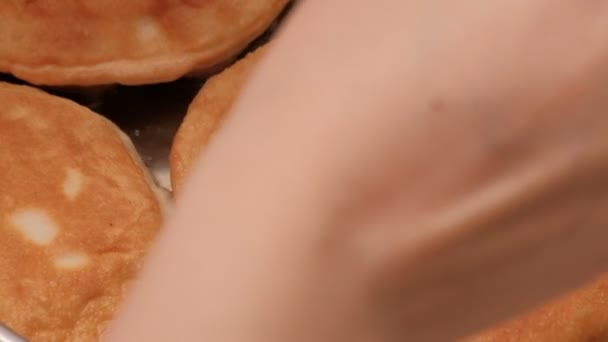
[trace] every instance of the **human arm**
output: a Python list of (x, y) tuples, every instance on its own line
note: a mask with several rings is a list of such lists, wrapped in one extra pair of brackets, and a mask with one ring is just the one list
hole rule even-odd
[(578, 285), (604, 269), (605, 201), (608, 123), (604, 113), (608, 100), (601, 92), (606, 80), (608, 8), (601, 2), (560, 1), (472, 1), (465, 4), (446, 1), (358, 1), (306, 1), (299, 7), (254, 75), (226, 124), (205, 152), (172, 221), (161, 236), (142, 275), (113, 330), (110, 341), (200, 340), (211, 341), (358, 341), (449, 340), (495, 322)]

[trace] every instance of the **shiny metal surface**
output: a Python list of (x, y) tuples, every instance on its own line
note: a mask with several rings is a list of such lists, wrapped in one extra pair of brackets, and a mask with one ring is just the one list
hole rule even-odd
[(27, 342), (27, 340), (16, 333), (6, 326), (4, 324), (0, 323), (0, 342)]
[(94, 110), (114, 121), (122, 130), (128, 134), (145, 162), (160, 185), (170, 191), (169, 168), (169, 154), (173, 138), (183, 118), (192, 99), (197, 93), (203, 82), (195, 79), (187, 79), (166, 84), (138, 87), (116, 87), (106, 92), (98, 103), (92, 104)]

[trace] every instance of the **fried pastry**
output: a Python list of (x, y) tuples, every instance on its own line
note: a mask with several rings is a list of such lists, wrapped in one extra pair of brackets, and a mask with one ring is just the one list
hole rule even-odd
[(267, 28), (280, 13), (287, 4), (289, 0), (130, 0), (71, 0), (59, 1), (13, 0), (0, 2), (0, 72), (10, 73), (33, 84), (44, 85), (79, 85), (86, 86), (118, 83), (128, 85), (155, 83), (174, 80), (186, 74), (211, 68), (236, 55)]
[(470, 342), (599, 342), (608, 341), (608, 274), (588, 286), (541, 307), (528, 314), (491, 329), (473, 338), (466, 340)]
[(0, 83), (0, 190), (0, 320), (32, 342), (75, 341), (96, 341), (121, 300), (124, 291), (138, 269), (147, 248), (157, 233), (162, 222), (165, 205), (164, 195), (158, 191), (130, 142), (110, 121), (72, 102), (29, 87)]
[(263, 54), (266, 47), (262, 46), (221, 73), (209, 79), (194, 99), (189, 107), (186, 115), (175, 137), (171, 151), (170, 158), (171, 183), (174, 192), (179, 192), (193, 164), (213, 134), (218, 129), (237, 98), (243, 85), (251, 71)]

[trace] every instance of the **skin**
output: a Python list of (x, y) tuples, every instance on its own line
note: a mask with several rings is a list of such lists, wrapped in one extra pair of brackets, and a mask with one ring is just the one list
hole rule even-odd
[(608, 218), (608, 106), (608, 3), (599, 1), (447, 1), (443, 0), (417, 1), (323, 1), (310, 0), (299, 5), (253, 76), (220, 133), (208, 147), (177, 206), (175, 215), (160, 237), (132, 294), (106, 337), (107, 341), (445, 341), (463, 337), (579, 286), (606, 269), (605, 228)]

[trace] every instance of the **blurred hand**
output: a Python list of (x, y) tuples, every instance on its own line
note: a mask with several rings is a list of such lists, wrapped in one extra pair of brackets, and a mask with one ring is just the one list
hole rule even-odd
[(593, 1), (396, 1), (309, 1), (302, 3), (259, 66), (223, 129), (206, 151), (171, 224), (166, 228), (128, 305), (112, 330), (111, 341), (205, 340), (215, 341), (443, 341), (461, 337), (520, 312), (589, 280), (607, 267), (608, 179), (608, 97), (604, 93), (608, 83), (608, 3)]

